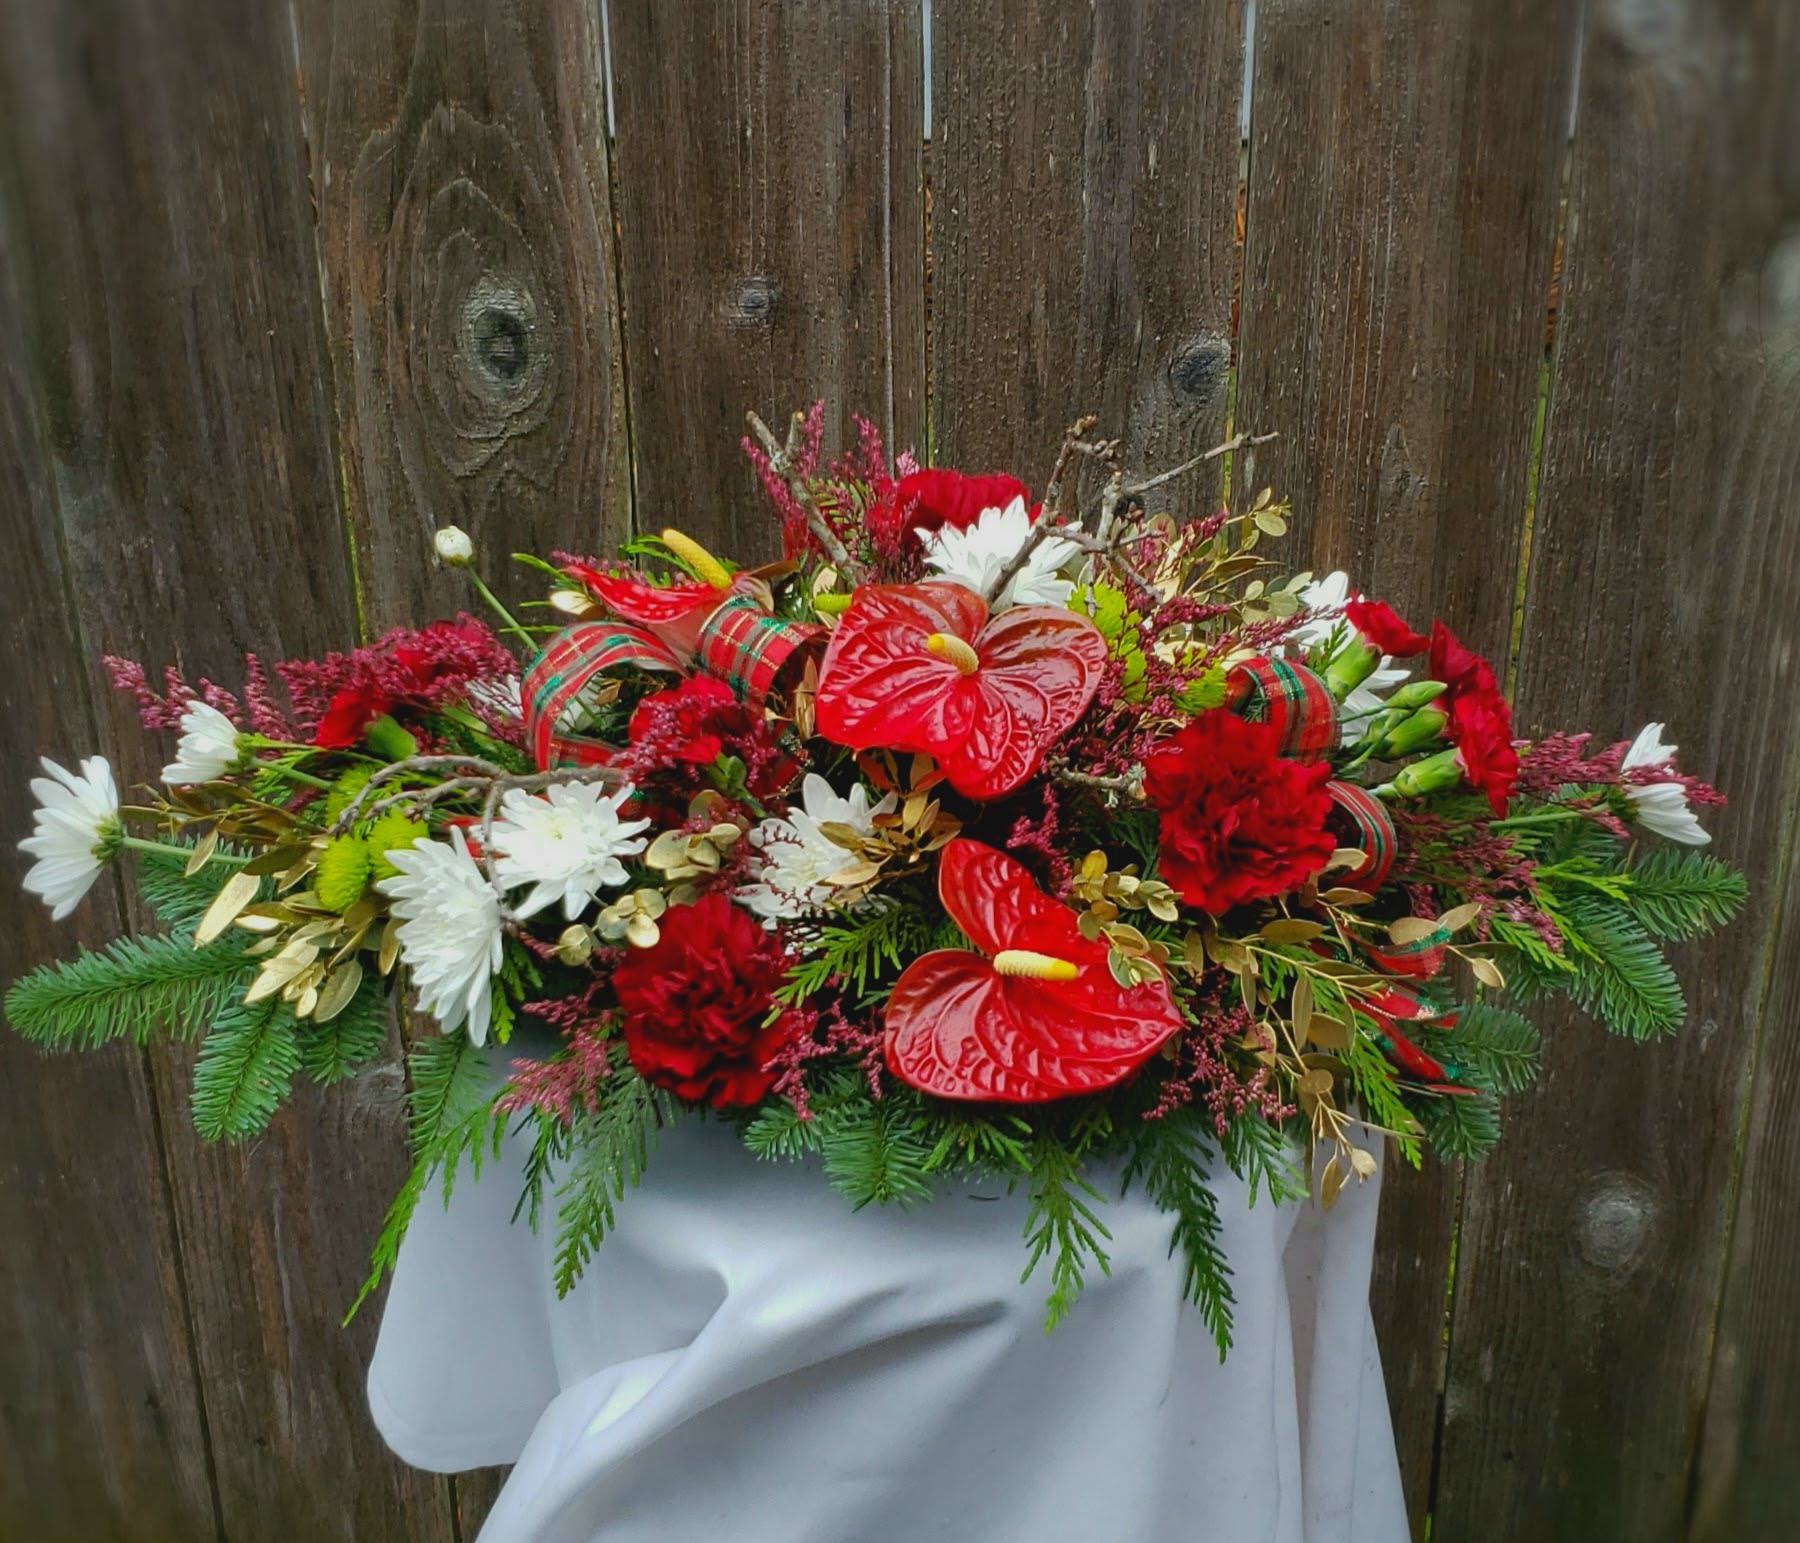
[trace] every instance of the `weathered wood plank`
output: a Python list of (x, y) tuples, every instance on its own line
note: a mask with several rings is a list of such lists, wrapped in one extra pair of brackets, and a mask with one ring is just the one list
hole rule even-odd
[[(1780, 833), (1789, 828), (1797, 738), (1793, 703), (1800, 649), (1800, 518), (1792, 277), (1796, 198), (1790, 93), (1800, 61), (1800, 33), (1784, 0), (1729, 0), (1681, 7), (1593, 6), (1588, 15), (1571, 189), (1570, 237), (1518, 679), (1520, 732), (1576, 723), (1608, 740), (1664, 718), (1687, 766), (1728, 788), (1734, 804), (1710, 821), (1720, 854), (1747, 867), (1753, 912), (1712, 944), (1680, 952), (1691, 1024), (1679, 1041), (1646, 1048), (1621, 1043), (1570, 1017), (1547, 1021), (1546, 1081), (1516, 1108), (1502, 1152), (1470, 1179), (1451, 1347), (1437, 1522), (1442, 1537), (1627, 1538), (1653, 1543), (1684, 1536), (1729, 1217), (1735, 1138), (1780, 887)], [(1766, 1405), (1729, 1371), (1719, 1381), (1720, 1463), (1749, 1450), (1723, 1435), (1741, 1415), (1793, 1409), (1790, 1377)], [(1748, 1265), (1731, 1331), (1736, 1356), (1792, 1344), (1755, 1328), (1765, 1313), (1742, 1302), (1760, 1271)], [(1776, 1259), (1792, 1240), (1743, 1233), (1744, 1258)], [(1735, 1481), (1723, 1467), (1708, 1480), (1717, 1502)], [(1738, 1513), (1747, 1522), (1789, 1474)], [(1752, 1527), (1707, 1536), (1783, 1537)], [(1792, 1031), (1771, 1018), (1771, 1046)]]
[(779, 536), (739, 447), (747, 407), (775, 419), (822, 396), (828, 404), (828, 439), (844, 444), (853, 412), (874, 421), (893, 448), (925, 447), (921, 35), (917, 0), (848, 5), (826, 0), (721, 0), (673, 6), (650, 0), (614, 0), (609, 9), (616, 92), (621, 261), (638, 522), (646, 531), (676, 525), (740, 561), (776, 552)]
[[(1446, 6), (1417, 0), (1323, 11), (1295, 0), (1263, 0), (1257, 17), (1237, 423), (1284, 436), (1248, 457), (1239, 487), (1271, 485), (1295, 501), (1294, 563), (1324, 571), (1340, 566), (1420, 623), (1436, 614), (1497, 660), (1507, 651), (1527, 484), (1568, 107), (1576, 7), (1531, 0)], [(1446, 1279), (1455, 1209), (1455, 1172), (1432, 1164), (1419, 1174), (1397, 1173), (1385, 1197), (1373, 1298), (1414, 1529), (1425, 1524), (1436, 1423)]]
[[(121, 652), (234, 682), (242, 650), (310, 652), (354, 639), (354, 612), (338, 497), (315, 260), (286, 15), (249, 7), (229, 25), (164, 0), (122, 0), (100, 6), (15, 8), (11, 62), (34, 102), (16, 144), (16, 253), (36, 393), (46, 404), (48, 459), (89, 654)], [(330, 1115), (310, 1098), (252, 1148), (204, 1148), (190, 1129), (186, 1095), (189, 1052), (160, 1049), (153, 1058), (218, 1496), (218, 1533), (233, 1538), (449, 1537), (447, 1487), (404, 1469), (380, 1448), (361, 1389), (374, 1320), (339, 1329), (386, 1201), (404, 1174), (397, 1101), (336, 1097)], [(129, 780), (153, 776), (165, 748), (145, 742), (128, 703), (111, 695), (101, 706), (102, 739)], [(83, 1355), (54, 1316), (40, 1330), (73, 1358)], [(113, 1268), (117, 1240), (83, 1261), (98, 1276)]]
[[(933, 14), (933, 451), (938, 462), (980, 472), (1002, 466), (1035, 483), (1046, 478), (1064, 427), (1086, 411), (1099, 413), (1106, 433), (1127, 435), (1132, 465), (1158, 470), (1218, 441), (1227, 407), (1244, 18), (1242, 3), (1095, 5), (1066, 0), (939, 4)], [(1217, 497), (1217, 465), (1171, 491), (1172, 505), (1188, 513)]]
[(365, 623), (370, 631), (427, 620), (472, 603), (460, 576), (430, 568), (432, 531), (459, 524), (475, 539), (485, 575), (503, 597), (541, 596), (541, 582), (506, 561), (510, 551), (597, 550), (616, 544), (628, 528), (629, 470), (625, 448), (607, 163), (602, 49), (597, 7), (543, 7), (488, 0), (300, 0), (297, 10), (308, 146), (314, 173), (331, 351), (336, 367), (348, 519), (359, 551)]
[[(212, 1537), (218, 1524), (206, 1462), (205, 1429), (157, 1113), (142, 1052), (126, 1045), (95, 1055), (41, 1058), (10, 1032), (0, 1035), (0, 1317), (0, 1536), (73, 1543), (104, 1537)], [(0, 767), (4, 767), (0, 889), (13, 901), (0, 943), (0, 984), (117, 931), (117, 888), (103, 880), (80, 913), (59, 926), (17, 887), (30, 861), (14, 845), (31, 819), (27, 778), (44, 752), (70, 767), (98, 744), (90, 677), (59, 550), (58, 518), (43, 441), (44, 382), (25, 348), (0, 361), (0, 573), (7, 575), (0, 625)], [(14, 161), (0, 148), (0, 326), (16, 340), (30, 336), (10, 277), (22, 267), (22, 226)], [(0, 20), (1, 148), (20, 144), (25, 123), (54, 111), (52, 102), (12, 67), (20, 38)]]

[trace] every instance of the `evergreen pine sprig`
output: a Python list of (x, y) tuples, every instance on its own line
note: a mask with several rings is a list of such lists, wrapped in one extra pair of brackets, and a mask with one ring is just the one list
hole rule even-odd
[(1731, 922), (1747, 898), (1747, 884), (1743, 874), (1719, 860), (1704, 854), (1667, 846), (1652, 853), (1631, 869), (1627, 902), (1634, 918), (1650, 937), (1663, 941), (1685, 941), (1698, 938)]
[(1258, 1112), (1246, 1111), (1227, 1122), (1221, 1144), (1225, 1161), (1233, 1173), (1247, 1184), (1250, 1205), (1255, 1206), (1260, 1193), (1266, 1193), (1273, 1205), (1306, 1199), (1310, 1191), (1301, 1164), (1301, 1150), (1286, 1128), (1272, 1123)]
[(838, 981), (846, 992), (858, 999), (867, 997), (884, 974), (897, 973), (909, 960), (935, 946), (946, 946), (940, 938), (941, 919), (928, 908), (896, 904), (821, 926), (776, 996), (783, 1005), (798, 1005)]
[(559, 1297), (571, 1291), (594, 1253), (616, 1222), (616, 1203), (641, 1180), (661, 1127), (674, 1121), (679, 1108), (671, 1097), (653, 1087), (621, 1059), (603, 1086), (603, 1095), (596, 1112), (578, 1115), (572, 1134), (573, 1165), (556, 1195), (559, 1203), (553, 1277)]
[(348, 1005), (336, 1016), (324, 1022), (310, 1021), (301, 1028), (300, 1066), (317, 1083), (328, 1084), (344, 1080), (382, 1054), (390, 1024), (390, 1000), (380, 977), (367, 973)]
[(241, 1139), (261, 1132), (291, 1091), (293, 1075), (302, 1062), (292, 1011), (276, 998), (248, 1004), (233, 1001), (216, 1018), (207, 1033), (194, 1069), (191, 1103), (194, 1126), (204, 1140)]
[(1135, 1182), (1141, 1182), (1153, 1202), (1174, 1218), (1169, 1254), (1180, 1250), (1185, 1260), (1184, 1291), (1211, 1330), (1222, 1362), (1230, 1347), (1234, 1297), (1230, 1284), (1230, 1270), (1220, 1242), (1222, 1229), (1217, 1199), (1208, 1185), (1207, 1164), (1213, 1155), (1192, 1105), (1157, 1119), (1140, 1121), (1122, 1176), (1122, 1195)]
[(1086, 1271), (1090, 1266), (1110, 1276), (1110, 1259), (1103, 1246), (1112, 1236), (1093, 1207), (1104, 1199), (1083, 1173), (1082, 1154), (1075, 1142), (1043, 1136), (1031, 1143), (1028, 1185), (1029, 1209), (1024, 1230), (1030, 1257), (1020, 1281), (1027, 1281), (1048, 1256), (1052, 1289), (1046, 1304), (1045, 1330), (1050, 1333), (1068, 1315), (1084, 1288)]
[(1612, 1031), (1639, 1040), (1674, 1034), (1685, 1020), (1685, 1005), (1678, 979), (1654, 942), (1622, 904), (1595, 897), (1570, 900), (1558, 920), (1572, 948), (1576, 970), (1561, 987), (1579, 1007), (1598, 1018)]
[(160, 1029), (178, 1038), (198, 1032), (246, 989), (254, 973), (254, 962), (244, 959), (242, 940), (228, 936), (197, 950), (185, 936), (122, 937), (102, 949), (38, 968), (15, 983), (6, 994), (5, 1015), (23, 1037), (51, 1050), (92, 1049), (128, 1035), (142, 1044)]
[(1441, 1159), (1480, 1158), (1492, 1150), (1499, 1140), (1498, 1101), (1491, 1093), (1437, 1094), (1416, 1098), (1413, 1107), (1430, 1143)]
[(1457, 1081), (1505, 1096), (1522, 1092), (1536, 1081), (1539, 1071), (1540, 1035), (1528, 1019), (1482, 1001), (1463, 1006), (1452, 1028), (1442, 1029), (1425, 1026), (1416, 1031), (1421, 1050), (1457, 1067)]
[(409, 1135), (414, 1161), (408, 1177), (390, 1206), (372, 1255), (370, 1272), (345, 1317), (346, 1324), (392, 1268), (412, 1217), (432, 1177), (442, 1172), (444, 1203), (448, 1206), (462, 1161), (466, 1158), (477, 1177), (488, 1153), (498, 1154), (505, 1126), (493, 1109), (495, 1091), (484, 1054), (461, 1033), (418, 1040), (409, 1056)]
[(932, 1191), (928, 1165), (933, 1149), (920, 1132), (914, 1101), (890, 1093), (886, 1098), (848, 1104), (825, 1124), (820, 1143), (827, 1179), (859, 1210), (871, 1203), (909, 1203), (929, 1199)]

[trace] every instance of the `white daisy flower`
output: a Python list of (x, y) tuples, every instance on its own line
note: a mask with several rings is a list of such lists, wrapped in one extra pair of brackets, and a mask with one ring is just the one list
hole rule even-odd
[(835, 892), (822, 881), (849, 862), (850, 853), (821, 833), (823, 823), (842, 823), (865, 835), (872, 833), (874, 816), (892, 811), (896, 803), (892, 793), (871, 806), (868, 789), (858, 782), (847, 798), (839, 796), (822, 776), (809, 772), (802, 785), (800, 807), (790, 809), (788, 816), (766, 819), (751, 831), (749, 841), (762, 854), (755, 881), (738, 887), (734, 898), (772, 927), (777, 919), (797, 917), (830, 904)]
[(388, 853), (387, 860), (398, 872), (377, 885), (393, 901), (392, 912), (401, 919), (398, 935), (402, 957), (418, 991), (421, 1007), (435, 1018), (446, 1033), (463, 1025), (472, 1044), (484, 1045), (490, 1024), (492, 978), (501, 966), (503, 953), (500, 900), (473, 857), (461, 831), (453, 829), (449, 842), (430, 840)]
[[(928, 566), (941, 576), (984, 595), (1028, 540), (1034, 523), (1021, 496), (1003, 508), (987, 508), (965, 531), (946, 526), (936, 531), (918, 530)], [(1051, 536), (1038, 543), (1027, 562), (991, 604), (995, 612), (1014, 605), (1065, 606), (1075, 584), (1058, 576), (1058, 571), (1080, 552), (1078, 546), (1064, 538)]]
[[(1676, 842), (1692, 845), (1705, 845), (1711, 841), (1710, 834), (1703, 829), (1690, 806), (1685, 788), (1677, 781), (1625, 784), (1625, 792), (1632, 802), (1637, 821), (1655, 834)], [(1621, 770), (1672, 766), (1677, 747), (1662, 742), (1663, 723), (1652, 723), (1645, 726), (1633, 741), (1621, 763)]]
[(103, 756), (84, 759), (79, 776), (45, 757), (40, 764), (50, 776), (32, 779), (29, 788), (38, 802), (31, 835), (20, 842), (20, 849), (37, 859), (23, 880), (23, 889), (38, 896), (50, 907), (53, 920), (62, 920), (74, 910), (118, 848), (124, 833), (119, 817), (119, 797), (111, 768)]
[(536, 887), (515, 908), (521, 918), (535, 914), (560, 898), (566, 920), (573, 921), (601, 889), (623, 885), (629, 877), (620, 859), (643, 852), (649, 819), (621, 820), (620, 809), (636, 792), (629, 784), (608, 795), (597, 783), (554, 783), (541, 796), (516, 789), (505, 794), (491, 835), (497, 858), (494, 867), (496, 879), (508, 888), (529, 884)]
[(212, 781), (228, 773), (241, 759), (239, 731), (221, 711), (197, 699), (189, 705), (182, 715), (175, 760), (163, 768), (162, 779), (170, 786), (188, 786)]

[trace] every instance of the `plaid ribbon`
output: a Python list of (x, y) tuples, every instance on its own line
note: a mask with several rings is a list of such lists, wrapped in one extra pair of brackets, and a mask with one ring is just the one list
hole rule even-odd
[(1452, 938), (1449, 929), (1438, 926), (1420, 938), (1404, 943), (1388, 943), (1379, 948), (1365, 944), (1365, 951), (1371, 961), (1388, 974), (1422, 980), (1436, 976), (1443, 967), (1446, 947)]
[(735, 595), (725, 601), (705, 620), (698, 639), (698, 661), (702, 670), (730, 684), (742, 699), (756, 705), (771, 696), (787, 672), (823, 644), (825, 628), (771, 615), (749, 596)]
[(1343, 844), (1363, 852), (1363, 864), (1337, 877), (1336, 882), (1373, 893), (1385, 881), (1394, 861), (1397, 845), (1397, 835), (1390, 816), (1380, 800), (1361, 786), (1333, 780), (1326, 785), (1334, 805), (1332, 828)]
[(1412, 986), (1397, 982), (1381, 994), (1359, 1005), (1376, 1023), (1378, 1043), (1402, 1071), (1420, 1080), (1439, 1085), (1446, 1091), (1471, 1091), (1447, 1086), (1460, 1070), (1454, 1063), (1440, 1060), (1421, 1049), (1398, 1025), (1402, 1021), (1435, 1027), (1451, 1027), (1455, 1021), (1456, 1011), (1437, 1008)]
[(1274, 726), (1279, 733), (1281, 753), (1303, 759), (1317, 759), (1336, 745), (1339, 735), (1337, 701), (1323, 679), (1304, 666), (1274, 657), (1255, 656), (1232, 667), (1227, 681), (1233, 706), (1247, 706), (1252, 714)]
[(522, 684), (522, 703), (529, 748), (538, 767), (604, 765), (614, 754), (613, 748), (594, 738), (573, 732), (574, 725), (590, 709), (582, 694), (608, 670), (627, 667), (681, 674), (679, 662), (666, 646), (646, 630), (620, 621), (578, 623), (553, 636), (526, 672)]

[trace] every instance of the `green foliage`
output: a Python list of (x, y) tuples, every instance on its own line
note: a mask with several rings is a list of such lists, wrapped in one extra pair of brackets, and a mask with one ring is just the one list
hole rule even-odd
[(508, 936), (504, 943), (501, 967), (494, 979), (491, 1000), (491, 1035), (497, 1044), (509, 1043), (515, 1022), (517, 1006), (537, 995), (543, 984), (543, 976), (536, 960), (518, 941)]
[(1122, 1195), (1135, 1182), (1141, 1182), (1150, 1198), (1174, 1219), (1170, 1255), (1179, 1249), (1185, 1259), (1184, 1290), (1212, 1331), (1222, 1362), (1231, 1344), (1233, 1297), (1229, 1267), (1220, 1244), (1221, 1226), (1217, 1200), (1207, 1183), (1211, 1150), (1199, 1127), (1202, 1117), (1191, 1106), (1157, 1119), (1139, 1121), (1123, 1174)]
[(1248, 1185), (1250, 1205), (1255, 1205), (1260, 1190), (1266, 1191), (1272, 1203), (1279, 1204), (1307, 1198), (1310, 1189), (1303, 1172), (1300, 1149), (1284, 1128), (1272, 1124), (1257, 1113), (1245, 1112), (1227, 1123), (1222, 1143), (1223, 1154), (1230, 1170)]
[(433, 1177), (442, 1172), (444, 1202), (448, 1206), (461, 1162), (466, 1158), (477, 1176), (488, 1152), (498, 1153), (505, 1126), (493, 1111), (494, 1090), (484, 1054), (461, 1033), (418, 1040), (409, 1056), (409, 1134), (414, 1158), (413, 1169), (389, 1208), (373, 1253), (370, 1273), (345, 1317), (347, 1323), (393, 1265), (413, 1213)]
[(1569, 901), (1557, 919), (1571, 948), (1575, 970), (1562, 987), (1577, 1005), (1599, 1019), (1612, 1031), (1639, 1040), (1673, 1034), (1683, 1023), (1686, 1010), (1678, 980), (1651, 938), (1623, 906), (1596, 897)]
[(408, 848), (427, 838), (429, 830), (424, 821), (415, 818), (401, 808), (395, 808), (378, 817), (370, 826), (366, 840), (371, 859), (371, 881), (376, 882), (394, 876), (398, 871), (389, 859), (389, 853)]
[(1417, 1043), (1427, 1053), (1454, 1068), (1458, 1082), (1499, 1094), (1518, 1094), (1534, 1084), (1539, 1072), (1540, 1037), (1535, 1027), (1522, 1016), (1479, 1001), (1462, 1007), (1455, 1025), (1448, 1029), (1421, 1027), (1416, 1032)]
[(1408, 1163), (1415, 1167), (1421, 1164), (1420, 1145), (1415, 1132), (1415, 1123), (1407, 1105), (1401, 1097), (1396, 1069), (1379, 1047), (1365, 1025), (1359, 1020), (1358, 1031), (1351, 1036), (1343, 1055), (1351, 1082), (1371, 1121), (1395, 1135), (1397, 1148)]
[(323, 1085), (347, 1079), (363, 1066), (379, 1058), (385, 1045), (390, 1021), (388, 996), (381, 978), (366, 973), (352, 1000), (334, 1017), (322, 1023), (309, 1021), (300, 1026), (300, 1065), (309, 1077)]
[(1430, 1143), (1440, 1158), (1480, 1158), (1492, 1150), (1499, 1140), (1498, 1099), (1489, 1092), (1457, 1095), (1437, 1094), (1418, 1096), (1413, 1103), (1413, 1109)]
[(242, 940), (228, 935), (197, 951), (185, 936), (119, 938), (102, 950), (82, 953), (69, 960), (40, 967), (16, 982), (5, 995), (6, 1017), (23, 1037), (54, 1050), (91, 1049), (128, 1034), (142, 1044), (159, 1029), (182, 1038), (198, 1031), (247, 988), (254, 964), (244, 958)]
[(837, 981), (848, 996), (860, 1001), (870, 996), (885, 973), (897, 973), (908, 961), (939, 943), (940, 921), (936, 908), (893, 903), (820, 926), (775, 996), (784, 1005), (797, 1005)]
[(1045, 1134), (1031, 1144), (1028, 1185), (1029, 1209), (1024, 1232), (1030, 1256), (1020, 1281), (1028, 1281), (1040, 1263), (1049, 1258), (1052, 1289), (1046, 1305), (1045, 1330), (1050, 1332), (1068, 1315), (1084, 1287), (1087, 1267), (1097, 1267), (1103, 1275), (1110, 1275), (1110, 1260), (1102, 1245), (1112, 1237), (1092, 1206), (1103, 1198), (1082, 1173), (1083, 1155), (1078, 1146)]
[(571, 1128), (557, 1116), (534, 1109), (523, 1117), (533, 1132), (532, 1148), (527, 1158), (525, 1182), (512, 1216), (514, 1224), (524, 1214), (534, 1233), (539, 1225), (549, 1185), (559, 1165), (569, 1158), (572, 1135)]
[(241, 1139), (262, 1132), (291, 1090), (293, 1075), (301, 1063), (300, 1047), (291, 1010), (276, 998), (247, 1005), (234, 1001), (219, 1014), (208, 1031), (195, 1066), (191, 1100), (194, 1126), (204, 1140)]
[[(148, 859), (137, 865), (133, 873), (138, 893), (169, 933), (188, 940), (224, 883), (240, 869), (242, 855), (222, 845), (197, 873), (186, 875), (183, 865), (172, 860)], [(272, 886), (265, 884), (261, 893), (266, 897)]]
[(1667, 942), (1696, 939), (1731, 922), (1747, 899), (1745, 876), (1724, 862), (1699, 852), (1666, 846), (1650, 854), (1630, 870), (1630, 885), (1627, 901), (1635, 920), (1650, 937)]
[(640, 1182), (661, 1125), (672, 1122), (679, 1108), (671, 1098), (646, 1082), (623, 1061), (603, 1085), (603, 1096), (596, 1113), (579, 1115), (572, 1133), (573, 1166), (557, 1193), (559, 1207), (553, 1279), (559, 1296), (569, 1293), (597, 1247), (614, 1225), (616, 1202)]
[(886, 1098), (847, 1101), (827, 1117), (820, 1137), (825, 1171), (830, 1181), (858, 1210), (871, 1203), (909, 1203), (930, 1198), (931, 1188), (928, 1165), (932, 1150), (918, 1128), (916, 1102), (891, 1091)]

